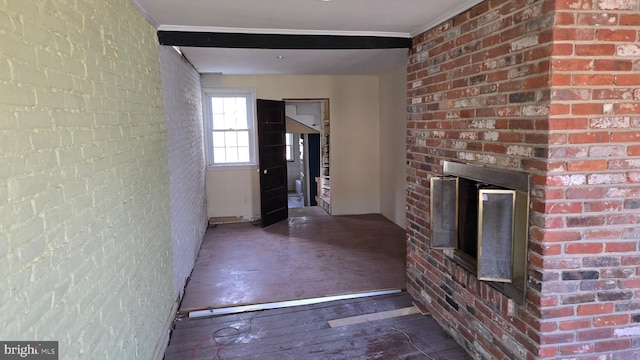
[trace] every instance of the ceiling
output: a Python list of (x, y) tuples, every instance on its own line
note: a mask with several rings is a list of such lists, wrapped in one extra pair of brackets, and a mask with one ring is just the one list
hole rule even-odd
[[(260, 34), (363, 36), (410, 38), (483, 1), (481, 0), (257, 0), (131, 0), (154, 26), (160, 31)], [(336, 50), (274, 49), (257, 49), (181, 46), (180, 50), (201, 73), (250, 74), (376, 74), (396, 69), (406, 64), (407, 49), (340, 49)]]

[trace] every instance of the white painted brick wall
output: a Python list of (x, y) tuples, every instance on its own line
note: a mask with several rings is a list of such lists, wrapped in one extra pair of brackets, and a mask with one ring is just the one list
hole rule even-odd
[(160, 46), (160, 59), (166, 118), (170, 180), (171, 222), (173, 245), (174, 292), (178, 294), (182, 291), (194, 265), (197, 254), (207, 226), (207, 217), (205, 179), (206, 166), (204, 157), (202, 95), (199, 73), (181, 56), (172, 47)]
[(0, 340), (59, 340), (61, 359), (147, 359), (152, 356), (173, 302), (168, 157), (156, 31), (127, 0), (38, 1), (0, 0), (0, 325)]

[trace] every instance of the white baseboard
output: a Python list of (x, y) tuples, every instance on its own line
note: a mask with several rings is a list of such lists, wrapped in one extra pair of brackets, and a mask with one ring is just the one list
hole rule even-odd
[(182, 293), (177, 299), (172, 306), (165, 323), (163, 330), (162, 335), (157, 344), (152, 359), (158, 360), (162, 360), (163, 358), (169, 343), (172, 328), (174, 319), (177, 313)]

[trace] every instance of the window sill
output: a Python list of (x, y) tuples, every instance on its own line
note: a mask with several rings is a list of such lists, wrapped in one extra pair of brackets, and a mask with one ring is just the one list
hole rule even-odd
[(207, 167), (207, 171), (226, 171), (247, 170), (257, 170), (259, 165), (255, 164), (240, 164), (238, 165), (208, 165)]

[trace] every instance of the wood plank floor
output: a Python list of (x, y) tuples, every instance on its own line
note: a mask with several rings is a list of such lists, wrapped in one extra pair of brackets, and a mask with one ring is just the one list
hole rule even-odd
[(406, 247), (404, 230), (382, 216), (377, 214), (349, 216), (330, 216), (326, 215), (295, 217), (263, 229), (247, 223), (220, 225), (207, 231), (180, 308), (181, 313), (197, 310), (346, 294), (386, 289), (404, 289), (406, 285), (405, 267)]
[(429, 315), (414, 314), (330, 328), (328, 321), (404, 308), (412, 306), (412, 298), (405, 292), (395, 294), (345, 300), (286, 308), (194, 319), (184, 318), (177, 321), (164, 360), (187, 359), (231, 360), (237, 359), (284, 360), (314, 359), (325, 360), (354, 359), (418, 359), (453, 360), (472, 359), (439, 326)]

